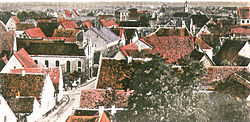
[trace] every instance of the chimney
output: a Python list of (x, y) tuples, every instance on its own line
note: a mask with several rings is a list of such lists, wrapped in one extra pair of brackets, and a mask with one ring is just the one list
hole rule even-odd
[(98, 110), (99, 117), (102, 116), (102, 115), (104, 111), (104, 106), (99, 106), (99, 112)]
[(112, 105), (111, 112), (111, 114), (113, 117), (116, 112), (116, 110), (115, 105)]
[(131, 61), (132, 63), (132, 57), (130, 56), (127, 57), (128, 65)]
[(22, 70), (21, 75), (24, 76), (25, 76), (25, 70)]

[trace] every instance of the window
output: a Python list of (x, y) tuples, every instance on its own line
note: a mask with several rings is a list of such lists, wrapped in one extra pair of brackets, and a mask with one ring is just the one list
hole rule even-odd
[(33, 61), (37, 64), (38, 64), (38, 61), (36, 60)]
[(249, 20), (247, 20), (247, 23), (249, 23)]
[(49, 63), (48, 60), (45, 60), (45, 66), (48, 67), (49, 67)]
[(245, 23), (244, 19), (243, 21), (242, 19), (242, 23)]
[(81, 63), (82, 65), (81, 61), (78, 61), (78, 71), (81, 72)]
[(66, 66), (66, 72), (69, 73), (70, 71), (70, 61), (67, 61)]
[(56, 62), (56, 67), (58, 67), (60, 65), (58, 59)]

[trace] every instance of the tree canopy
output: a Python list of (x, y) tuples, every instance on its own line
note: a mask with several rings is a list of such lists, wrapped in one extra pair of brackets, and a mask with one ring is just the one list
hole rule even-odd
[[(231, 97), (224, 97), (228, 99), (215, 99), (218, 97), (211, 97), (217, 95), (211, 95), (206, 93), (194, 92), (199, 85), (201, 80), (205, 75), (205, 71), (201, 62), (194, 61), (188, 58), (185, 58), (179, 61), (181, 68), (179, 67), (174, 68), (166, 63), (160, 59), (155, 58), (151, 61), (145, 62), (141, 65), (137, 66), (130, 82), (130, 89), (135, 90), (134, 94), (129, 98), (129, 102), (128, 111), (122, 112), (118, 115), (119, 121), (145, 121), (143, 122), (152, 121), (201, 121), (205, 120), (208, 121), (212, 120), (216, 120), (216, 116), (219, 114), (225, 117), (229, 115), (231, 107), (226, 108), (228, 102), (234, 108), (240, 107), (239, 110), (234, 111), (240, 111), (239, 116), (245, 116), (246, 108), (244, 102), (239, 102), (235, 100)], [(227, 113), (219, 112), (215, 114), (209, 113), (213, 111), (224, 106)], [(223, 120), (223, 117), (222, 117), (217, 120)], [(229, 102), (233, 99), (233, 102)], [(245, 109), (245, 112), (241, 111)], [(209, 106), (205, 108), (204, 106)], [(220, 103), (219, 105), (216, 103)]]

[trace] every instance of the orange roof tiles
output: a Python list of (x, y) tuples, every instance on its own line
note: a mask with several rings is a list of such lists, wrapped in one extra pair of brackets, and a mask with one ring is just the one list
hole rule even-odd
[(151, 45), (152, 45), (153, 49), (153, 51), (155, 54), (159, 53), (162, 57), (162, 58), (166, 60), (167, 63), (178, 63), (178, 59), (179, 59), (186, 56), (187, 55), (191, 54), (191, 53), (194, 49), (194, 44), (193, 40), (189, 37), (181, 36), (161, 36), (159, 37), (144, 37), (144, 40)]
[(246, 7), (242, 8), (238, 8), (239, 17), (242, 18), (250, 18), (250, 7)]
[(79, 28), (75, 21), (73, 20), (71, 21), (66, 21), (62, 22), (62, 26), (66, 29), (72, 29)]
[(2, 91), (3, 96), (9, 97), (24, 96), (33, 96), (37, 98), (40, 98), (42, 91), (43, 86), (44, 88), (44, 84), (45, 76), (43, 75), (36, 75), (26, 74), (23, 76), (20, 74), (11, 74), (7, 73), (9, 74), (0, 74), (1, 81), (0, 85), (1, 84), (3, 92)]
[(65, 121), (68, 122), (97, 122), (98, 118), (98, 116), (97, 115), (93, 116), (78, 116), (73, 115), (69, 116), (69, 118)]
[(92, 23), (88, 20), (83, 22), (82, 23), (83, 28), (85, 26), (89, 27), (87, 28), (93, 27)]
[(205, 81), (204, 83), (208, 84), (218, 81), (222, 80), (226, 78), (233, 73), (234, 73), (245, 70), (246, 68), (246, 67), (230, 66), (210, 66), (212, 67), (208, 67), (207, 70), (207, 74), (204, 80)]
[(116, 27), (120, 26), (113, 20), (108, 20), (108, 21), (104, 19), (100, 19), (100, 20), (103, 25), (103, 26), (108, 27), (112, 27), (112, 26)]
[(28, 29), (24, 31), (28, 34), (29, 37), (34, 38), (46, 38), (45, 34), (44, 34), (40, 28), (31, 28), (33, 29)]
[(64, 10), (65, 13), (67, 17), (72, 17), (72, 16), (68, 10)]
[(59, 68), (28, 68), (24, 69), (11, 69), (11, 73), (22, 73), (23, 70), (25, 70), (25, 73), (34, 73), (34, 74), (38, 73), (41, 74), (39, 73), (44, 74), (49, 74), (52, 82), (53, 82), (53, 83), (55, 90), (59, 90), (59, 86), (60, 72)]
[(233, 34), (246, 35), (250, 35), (250, 28), (247, 28), (238, 27), (234, 28), (231, 28), (232, 35)]
[(133, 57), (134, 58), (146, 58), (147, 56), (147, 55), (151, 54), (151, 50), (147, 49), (143, 50), (139, 50), (139, 48), (133, 43), (131, 43), (122, 47), (120, 47), (120, 48), (124, 55)]
[(20, 49), (19, 51), (14, 54), (14, 55), (18, 60), (24, 67), (25, 68), (37, 68), (38, 66), (29, 55), (24, 48)]
[[(80, 106), (78, 107), (83, 108), (95, 109), (98, 108), (100, 106), (104, 106), (106, 108), (110, 108), (112, 107), (111, 104), (115, 104), (117, 106), (115, 107), (122, 108), (127, 107), (127, 102), (128, 98), (132, 92), (133, 91), (127, 91), (127, 92), (123, 90), (115, 90), (115, 92), (108, 90), (110, 91), (103, 89), (94, 89), (90, 90), (84, 89), (83, 91), (82, 89), (80, 100)], [(116, 98), (116, 100), (114, 101), (110, 101), (111, 97), (113, 97), (113, 94)], [(112, 102), (114, 103), (109, 103)]]

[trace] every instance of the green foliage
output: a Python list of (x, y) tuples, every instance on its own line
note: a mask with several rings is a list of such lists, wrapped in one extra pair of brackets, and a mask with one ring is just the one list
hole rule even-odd
[(11, 17), (12, 16), (11, 12), (5, 11), (7, 12), (4, 12), (0, 13), (0, 20), (3, 21), (4, 24), (6, 24)]
[(40, 28), (41, 28), (41, 29), (46, 36), (47, 37), (52, 37), (55, 29), (57, 29), (60, 24), (59, 23), (55, 21), (56, 22), (40, 22), (36, 25)]
[(20, 20), (20, 21), (24, 21), (28, 19), (41, 19), (44, 18), (42, 19), (49, 18), (53, 18), (50, 16), (48, 16), (46, 12), (39, 11), (39, 12), (32, 11), (30, 12), (22, 11), (18, 13), (17, 16)]
[[(227, 105), (223, 105), (223, 99), (221, 99), (220, 104), (212, 103), (215, 105), (210, 105), (212, 100), (217, 99), (208, 95), (205, 96), (197, 92), (195, 93), (195, 89), (200, 83), (200, 79), (204, 77), (205, 71), (201, 62), (194, 61), (187, 58), (178, 61), (182, 69), (175, 70), (168, 65), (161, 59), (153, 59), (152, 61), (146, 62), (144, 64), (137, 67), (134, 74), (131, 79), (130, 88), (136, 91), (129, 99), (128, 111), (123, 112), (117, 115), (120, 121), (185, 121), (204, 121), (215, 120), (216, 116), (213, 114), (207, 114), (212, 112), (217, 107), (224, 107), (225, 111), (228, 111), (228, 116), (231, 108), (226, 108)], [(239, 105), (243, 104), (236, 102), (229, 105), (241, 104)], [(230, 103), (230, 99), (226, 99), (226, 101)], [(220, 115), (225, 114), (221, 112)], [(209, 106), (204, 108), (203, 106)], [(225, 117), (227, 115), (222, 115)], [(207, 108), (212, 107), (214, 108)]]

